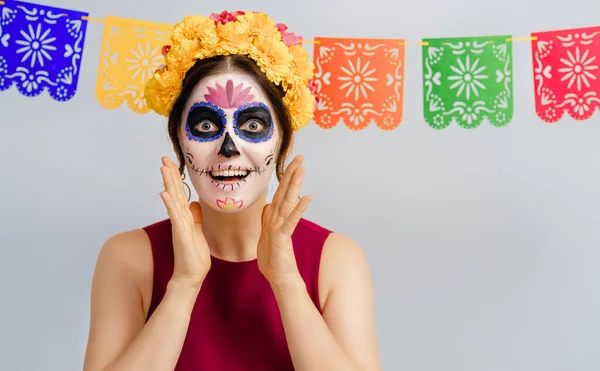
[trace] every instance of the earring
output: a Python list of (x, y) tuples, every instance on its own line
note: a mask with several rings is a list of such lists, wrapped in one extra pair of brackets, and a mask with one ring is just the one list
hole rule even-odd
[(191, 191), (190, 187), (185, 181), (186, 177), (185, 173), (182, 173), (182, 181), (183, 185), (187, 188), (188, 198), (188, 203), (191, 199)]

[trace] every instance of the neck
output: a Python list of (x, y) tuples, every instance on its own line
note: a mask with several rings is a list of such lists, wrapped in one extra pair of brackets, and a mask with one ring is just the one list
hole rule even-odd
[(255, 203), (242, 211), (234, 213), (219, 212), (201, 201), (199, 201), (202, 207), (202, 228), (212, 256), (223, 260), (239, 262), (256, 259), (258, 242), (260, 237), (261, 229), (261, 219), (263, 208), (266, 203), (266, 194), (263, 194)]

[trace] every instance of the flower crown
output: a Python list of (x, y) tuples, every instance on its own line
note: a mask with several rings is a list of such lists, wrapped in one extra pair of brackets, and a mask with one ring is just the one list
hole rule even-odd
[(308, 53), (301, 44), (303, 38), (287, 32), (287, 25), (277, 24), (264, 13), (239, 11), (232, 13), (225, 11), (219, 14), (213, 13), (209, 18), (201, 15), (187, 17), (175, 26), (170, 45), (164, 46), (162, 51), (165, 61), (146, 85), (144, 95), (148, 107), (163, 116), (168, 116), (182, 89), (182, 83), (188, 70), (199, 60), (221, 55), (245, 55), (254, 61), (271, 82), (282, 87), (285, 93), (283, 100), (289, 114), (293, 130), (297, 130), (307, 125), (313, 117), (317, 102), (316, 89), (312, 80), (314, 73), (314, 66)]

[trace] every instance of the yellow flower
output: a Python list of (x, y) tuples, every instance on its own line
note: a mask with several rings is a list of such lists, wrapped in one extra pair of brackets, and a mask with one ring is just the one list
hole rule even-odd
[(264, 13), (247, 12), (242, 15), (238, 15), (236, 20), (222, 23), (203, 16), (189, 16), (175, 26), (168, 53), (165, 58), (166, 67), (157, 71), (147, 84), (145, 90), (145, 99), (149, 108), (162, 115), (169, 116), (175, 101), (181, 92), (182, 82), (189, 70), (197, 61), (219, 55), (246, 55), (254, 61), (271, 82), (282, 87), (286, 93), (283, 102), (290, 115), (292, 127), (295, 131), (308, 124), (314, 115), (315, 99), (308, 87), (308, 81), (314, 76), (314, 66), (307, 51), (300, 45), (287, 46), (275, 22)]
[(217, 32), (212, 32), (211, 31), (210, 36), (204, 37), (200, 35), (201, 48), (202, 48), (204, 54), (209, 54), (213, 52), (219, 44), (220, 40), (216, 33)]
[(250, 12), (246, 12), (244, 15), (238, 16), (237, 21), (238, 25), (237, 26), (241, 32), (251, 37), (255, 37), (259, 35), (266, 36), (277, 36), (281, 37), (279, 31), (275, 25), (275, 23), (266, 13)]
[(283, 99), (283, 101), (287, 108), (290, 116), (292, 127), (295, 131), (307, 125), (314, 116), (315, 99), (307, 86), (298, 86), (293, 89), (289, 89)]
[(254, 40), (253, 44), (254, 48), (251, 49), (249, 55), (257, 64), (266, 75), (269, 80), (276, 84), (280, 84), (284, 76), (288, 76), (290, 69), (290, 65), (292, 61), (292, 56), (289, 52), (288, 47), (279, 39), (275, 37), (269, 37), (261, 35), (257, 35)]
[(219, 23), (217, 27), (217, 34), (220, 39), (224, 41), (243, 41), (248, 42), (249, 37), (244, 31), (239, 29), (239, 22), (230, 22), (222, 24)]
[(161, 115), (168, 116), (174, 103), (181, 91), (182, 80), (176, 71), (163, 70), (163, 71), (155, 74), (153, 78), (149, 80), (145, 87), (144, 96), (148, 107)]
[(201, 50), (201, 46), (199, 40), (183, 40), (178, 43), (175, 43), (167, 54), (165, 60), (167, 65), (170, 70), (187, 70), (191, 60), (191, 55), (197, 54)]
[(238, 22), (229, 22), (225, 24), (219, 24), (217, 28), (217, 34), (221, 40), (216, 48), (219, 53), (230, 54), (246, 54), (250, 45), (250, 39), (247, 33), (241, 32), (238, 26)]
[(186, 16), (183, 21), (180, 22), (175, 26), (172, 38), (175, 41), (199, 39), (209, 43), (211, 42), (216, 43), (218, 40), (215, 33), (216, 27), (214, 21), (207, 17), (200, 15), (194, 16)]
[(230, 41), (231, 40), (239, 39), (249, 41), (248, 28), (248, 23), (242, 23), (239, 21), (232, 21), (224, 24), (218, 23), (216, 27), (217, 34), (221, 39)]
[(297, 76), (301, 78), (303, 83), (307, 83), (314, 75), (314, 64), (310, 62), (310, 57), (308, 53), (305, 48), (301, 45), (295, 45), (289, 47), (289, 51), (293, 58), (291, 65), (291, 74)]

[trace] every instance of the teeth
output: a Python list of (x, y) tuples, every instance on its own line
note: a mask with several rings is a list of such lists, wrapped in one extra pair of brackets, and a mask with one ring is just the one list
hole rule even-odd
[(219, 177), (228, 177), (241, 176), (245, 176), (249, 173), (248, 172), (247, 170), (215, 170), (217, 171), (212, 171), (210, 172), (212, 176)]

